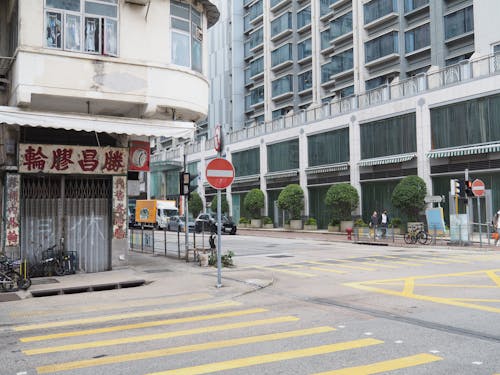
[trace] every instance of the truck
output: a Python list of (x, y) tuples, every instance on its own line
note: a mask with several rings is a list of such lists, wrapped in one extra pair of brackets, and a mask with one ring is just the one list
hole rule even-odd
[(158, 228), (164, 229), (167, 228), (169, 219), (171, 216), (178, 215), (179, 211), (177, 207), (177, 202), (174, 200), (137, 200), (135, 210), (135, 219), (136, 223), (142, 226)]

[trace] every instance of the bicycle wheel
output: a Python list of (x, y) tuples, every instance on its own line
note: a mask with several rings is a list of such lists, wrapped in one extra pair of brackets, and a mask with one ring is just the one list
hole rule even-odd
[(426, 232), (422, 231), (419, 231), (416, 236), (416, 240), (421, 244), (424, 245), (426, 244), (428, 240), (428, 236)]
[(29, 276), (25, 276), (27, 277), (25, 278), (21, 276), (17, 284), (19, 289), (26, 290), (32, 285), (32, 282)]
[(12, 291), (17, 287), (20, 276), (16, 271), (10, 271), (4, 272), (1, 284), (1, 288), (2, 290), (7, 292)]
[(404, 240), (406, 244), (410, 244), (414, 243), (413, 235), (409, 233), (406, 233), (404, 236)]
[(54, 265), (54, 272), (57, 276), (61, 276), (65, 275), (65, 268), (62, 262), (58, 261), (56, 261)]

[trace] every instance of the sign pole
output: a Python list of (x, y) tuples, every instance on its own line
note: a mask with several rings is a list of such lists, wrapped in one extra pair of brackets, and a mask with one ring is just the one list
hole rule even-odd
[(222, 286), (221, 279), (221, 225), (221, 189), (217, 189), (217, 223), (218, 221), (217, 230), (218, 241), (217, 244), (217, 288), (220, 288)]
[(479, 231), (479, 235), (480, 249), (482, 246), (482, 236), (481, 219), (481, 214), (480, 197), (478, 196), (477, 195), (478, 213)]

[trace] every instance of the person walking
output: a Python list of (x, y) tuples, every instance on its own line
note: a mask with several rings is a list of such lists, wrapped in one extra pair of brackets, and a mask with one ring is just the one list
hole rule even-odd
[(378, 226), (379, 220), (378, 216), (377, 211), (374, 211), (370, 219), (369, 225), (370, 229), (370, 236), (373, 236), (374, 240), (376, 236), (376, 231)]
[(383, 210), (382, 214), (380, 216), (380, 224), (379, 222), (381, 229), (381, 237), (384, 238), (386, 237), (388, 225), (390, 220), (388, 215), (387, 210)]
[(495, 238), (494, 244), (496, 247), (500, 237), (500, 210), (498, 210), (496, 214), (494, 216), (492, 222), (493, 227), (496, 232), (494, 232), (494, 240)]

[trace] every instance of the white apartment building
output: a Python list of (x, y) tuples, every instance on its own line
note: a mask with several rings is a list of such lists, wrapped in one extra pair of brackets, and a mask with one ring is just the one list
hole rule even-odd
[[(216, 26), (211, 32), (210, 63), (211, 91), (207, 137), (186, 147), (188, 166), (200, 175), (199, 191), (208, 203), (215, 192), (204, 182), (205, 166), (214, 157), (212, 128), (220, 123), (226, 131), (224, 152), (235, 166), (236, 180), (226, 193), (235, 219), (245, 215), (242, 205), (244, 196), (252, 188), (260, 188), (266, 194), (266, 213), (279, 226), (281, 217), (274, 205), (281, 190), (290, 183), (299, 183), (305, 193), (305, 215), (318, 219), (320, 227), (325, 228), (331, 216), (324, 204), (325, 193), (333, 183), (348, 182), (358, 190), (361, 200), (358, 214), (367, 220), (373, 210), (388, 209), (393, 216), (400, 214), (392, 207), (391, 198), (394, 187), (404, 176), (417, 175), (425, 180), (429, 195), (448, 195), (451, 178), (464, 178), (464, 170), (468, 169), (470, 179), (481, 178), (492, 192), (494, 207), (500, 206), (500, 31), (496, 26), (496, 16), (500, 10), (500, 2), (493, 0), (247, 0), (228, 4), (221, 9), (221, 28)], [(155, 160), (179, 160), (183, 152), (178, 149), (166, 149), (154, 156)]]
[(108, 270), (126, 260), (128, 215), (128, 201), (139, 194), (139, 174), (149, 171), (150, 137), (192, 138), (195, 123), (207, 117), (209, 92), (207, 31), (219, 18), (216, 1), (135, 0), (5, 0), (0, 3), (0, 185), (2, 192), (2, 250), (13, 256), (21, 256), (31, 262), (41, 258), (41, 251), (55, 244), (77, 254), (79, 271), (94, 272)]

